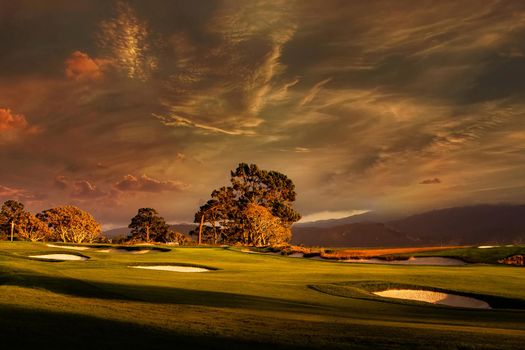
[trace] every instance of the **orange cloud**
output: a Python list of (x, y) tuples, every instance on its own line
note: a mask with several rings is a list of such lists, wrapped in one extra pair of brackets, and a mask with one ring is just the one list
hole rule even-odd
[(14, 114), (8, 109), (0, 109), (0, 132), (10, 130), (17, 130), (15, 129), (22, 130), (29, 128), (27, 121), (23, 115), (18, 115)]
[(32, 134), (37, 133), (41, 130), (38, 127), (30, 126), (26, 119), (24, 115), (20, 114), (15, 114), (9, 109), (4, 109), (0, 108), (0, 134), (2, 134), (2, 141), (12, 141), (16, 139), (23, 134)]
[(107, 59), (96, 59), (92, 58), (87, 54), (80, 51), (75, 51), (65, 60), (65, 74), (67, 78), (77, 81), (94, 81), (102, 79), (104, 76), (104, 71), (109, 62)]

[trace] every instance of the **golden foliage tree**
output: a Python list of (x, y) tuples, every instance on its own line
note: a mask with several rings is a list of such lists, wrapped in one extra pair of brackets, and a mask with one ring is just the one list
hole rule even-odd
[(46, 223), (41, 220), (31, 213), (25, 213), (21, 219), (18, 230), (18, 238), (24, 240), (29, 240), (34, 242), (39, 241), (47, 241), (55, 239), (54, 234)]
[(249, 203), (244, 211), (245, 216), (244, 235), (244, 241), (247, 243), (259, 246), (276, 245), (287, 243), (291, 237), (291, 231), (289, 227), (284, 224), (280, 218), (273, 215), (268, 208), (254, 203)]
[(39, 219), (46, 223), (56, 237), (63, 242), (82, 243), (92, 243), (102, 238), (101, 233), (101, 225), (96, 221), (92, 215), (74, 206), (63, 206), (46, 210), (37, 215)]

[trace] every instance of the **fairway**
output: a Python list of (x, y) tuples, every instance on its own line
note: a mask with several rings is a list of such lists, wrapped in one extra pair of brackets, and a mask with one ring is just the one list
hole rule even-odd
[[(66, 348), (180, 348), (268, 348), (345, 348), (458, 348), (521, 348), (525, 339), (525, 309), (471, 310), (375, 297), (371, 294), (365, 298), (335, 295), (311, 287), (372, 281), (416, 285), (461, 292), (525, 300), (525, 276), (521, 267), (481, 265), (447, 266), (416, 266), (356, 264), (285, 257), (277, 255), (247, 254), (230, 247), (174, 248), (169, 251), (154, 250), (138, 255), (101, 252), (96, 249), (83, 250), (82, 255), (90, 258), (84, 261), (42, 261), (26, 258), (32, 255), (74, 253), (60, 248), (25, 242), (0, 242), (0, 288), (2, 297), (0, 308), (0, 323), (2, 343), (11, 347)], [(178, 265), (212, 269), (202, 273), (185, 273), (132, 268), (132, 266)]]

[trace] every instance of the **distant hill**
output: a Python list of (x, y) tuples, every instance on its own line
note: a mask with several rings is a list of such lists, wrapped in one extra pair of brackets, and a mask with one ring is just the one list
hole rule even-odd
[[(380, 246), (384, 247), (401, 246), (446, 245), (504, 244), (525, 242), (525, 205), (480, 205), (474, 206), (449, 208), (426, 212), (401, 219), (373, 223), (373, 217), (362, 217), (358, 216), (318, 223), (308, 223), (292, 226), (293, 235), (292, 243), (297, 244), (341, 247), (346, 246), (358, 246), (363, 247)], [(368, 220), (360, 222), (364, 218)]]
[(459, 207), (436, 210), (415, 215), (387, 223), (390, 227), (406, 233), (411, 236), (417, 237), (424, 242), (454, 244), (508, 243), (521, 242), (525, 241), (525, 205), (477, 205), (479, 206)]
[(417, 244), (417, 242), (409, 238), (405, 233), (399, 232), (389, 227), (382, 223), (371, 223), (363, 222), (361, 223), (353, 223), (336, 226), (326, 227), (296, 227), (295, 224), (292, 228), (292, 244), (302, 244), (308, 246), (347, 247), (351, 246), (360, 247), (390, 247), (409, 246)]
[[(128, 227), (119, 227), (121, 228), (117, 228), (105, 231), (102, 233), (108, 238), (113, 239), (119, 237), (125, 237), (129, 235), (129, 231), (130, 231)], [(187, 235), (192, 230), (198, 226), (195, 224), (188, 224), (184, 223), (182, 224), (176, 224), (170, 225), (170, 228), (174, 229), (174, 230)]]
[(371, 223), (386, 222), (395, 218), (392, 216), (385, 216), (375, 212), (367, 212), (365, 213), (351, 216), (339, 219), (320, 220), (312, 222), (298, 223), (294, 224), (294, 227), (331, 227), (340, 226), (348, 224), (358, 223), (362, 223), (366, 222)]

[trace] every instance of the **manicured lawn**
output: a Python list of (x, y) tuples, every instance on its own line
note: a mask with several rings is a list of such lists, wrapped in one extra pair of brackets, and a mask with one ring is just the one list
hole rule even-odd
[[(154, 251), (145, 254), (105, 253), (93, 249), (77, 252), (91, 259), (85, 261), (51, 262), (28, 259), (27, 256), (49, 253), (77, 253), (70, 250), (25, 242), (0, 242), (0, 327), (1, 343), (13, 348), (80, 348), (178, 349), (215, 348), (220, 349), (269, 348), (453, 348), (461, 349), (480, 348), (522, 348), (525, 341), (525, 309), (469, 310), (376, 298), (368, 299), (338, 296), (318, 291), (310, 286), (365, 281), (376, 281), (411, 284), (462, 292), (473, 293), (525, 300), (525, 270), (521, 267), (486, 265), (444, 266), (371, 265), (312, 260), (274, 255), (250, 254), (231, 248), (172, 248), (170, 252)], [(178, 263), (213, 267), (219, 270), (197, 273), (187, 273), (134, 269), (129, 265)]]

